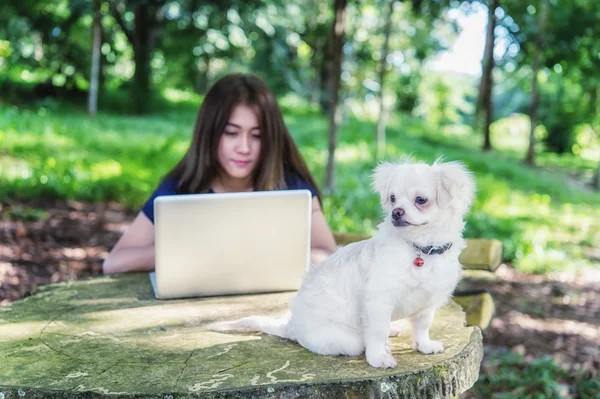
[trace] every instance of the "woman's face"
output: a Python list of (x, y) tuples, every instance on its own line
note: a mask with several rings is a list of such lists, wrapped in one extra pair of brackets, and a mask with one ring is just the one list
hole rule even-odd
[(247, 180), (251, 175), (258, 163), (261, 149), (260, 126), (256, 113), (252, 108), (246, 105), (238, 105), (232, 112), (223, 133), (220, 138), (218, 149), (218, 160), (226, 179), (241, 180)]

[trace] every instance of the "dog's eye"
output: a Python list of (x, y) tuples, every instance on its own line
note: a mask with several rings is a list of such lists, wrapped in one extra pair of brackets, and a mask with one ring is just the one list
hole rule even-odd
[(391, 194), (390, 197), (390, 201), (393, 205), (395, 203), (396, 199), (396, 198), (394, 194)]
[(422, 196), (417, 196), (415, 200), (416, 203), (420, 205), (422, 205), (426, 203), (428, 201), (427, 198), (421, 197)]

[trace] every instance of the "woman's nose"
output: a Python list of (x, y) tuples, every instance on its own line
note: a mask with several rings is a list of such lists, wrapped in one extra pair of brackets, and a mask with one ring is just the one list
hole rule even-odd
[(249, 138), (248, 135), (241, 134), (239, 139), (237, 148), (239, 152), (249, 152), (250, 148)]

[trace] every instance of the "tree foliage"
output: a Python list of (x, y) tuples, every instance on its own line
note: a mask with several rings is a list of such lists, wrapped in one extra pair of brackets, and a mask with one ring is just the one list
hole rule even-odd
[[(139, 113), (148, 109), (158, 89), (173, 87), (203, 93), (216, 78), (229, 71), (250, 71), (261, 75), (279, 95), (292, 92), (319, 106), (325, 115), (331, 110), (331, 61), (333, 57), (330, 33), (334, 15), (333, 3), (316, 0), (181, 0), (99, 0), (102, 17), (102, 41), (99, 71), (99, 107), (106, 106), (102, 92), (123, 88)], [(586, 0), (548, 0), (548, 19), (538, 52), (535, 46), (541, 0), (502, 0), (494, 14), (497, 18), (496, 42), (505, 49), (504, 55), (496, 60), (498, 67), (489, 77), (494, 76), (493, 106), (486, 118), (490, 122), (514, 112), (529, 112), (535, 54), (540, 54), (538, 125), (543, 126), (545, 149), (560, 153), (572, 151), (577, 141), (575, 133), (581, 125), (589, 125), (594, 132), (600, 131), (600, 32), (600, 3)], [(468, 122), (469, 113), (462, 103), (476, 104), (475, 97), (457, 98), (453, 84), (471, 85), (461, 77), (433, 77), (427, 67), (428, 61), (452, 44), (459, 30), (454, 15), (471, 13), (471, 4), (489, 4), (491, 0), (394, 0), (387, 46), (385, 24), (387, 13), (384, 0), (348, 1), (346, 34), (341, 71), (340, 100), (343, 110), (360, 108), (371, 117), (377, 116), (377, 98), (383, 98), (392, 110), (423, 117), (435, 124)], [(26, 97), (62, 96), (85, 100), (91, 77), (93, 4), (91, 0), (61, 0), (41, 2), (30, 0), (5, 0), (0, 18), (0, 83), (5, 96), (22, 89), (9, 83), (13, 81), (27, 82)], [(381, 85), (381, 76), (385, 76), (385, 91)]]

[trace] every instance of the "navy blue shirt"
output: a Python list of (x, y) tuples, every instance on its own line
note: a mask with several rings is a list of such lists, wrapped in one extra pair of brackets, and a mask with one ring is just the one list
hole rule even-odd
[[(154, 224), (154, 199), (160, 196), (169, 195), (177, 195), (177, 180), (167, 178), (162, 182), (146, 202), (141, 210)], [(307, 182), (302, 178), (291, 176), (286, 176), (285, 180), (287, 186), (287, 190), (295, 190), (306, 189), (311, 192), (312, 197), (315, 197), (317, 194), (316, 190)], [(207, 194), (215, 193), (211, 188)]]

